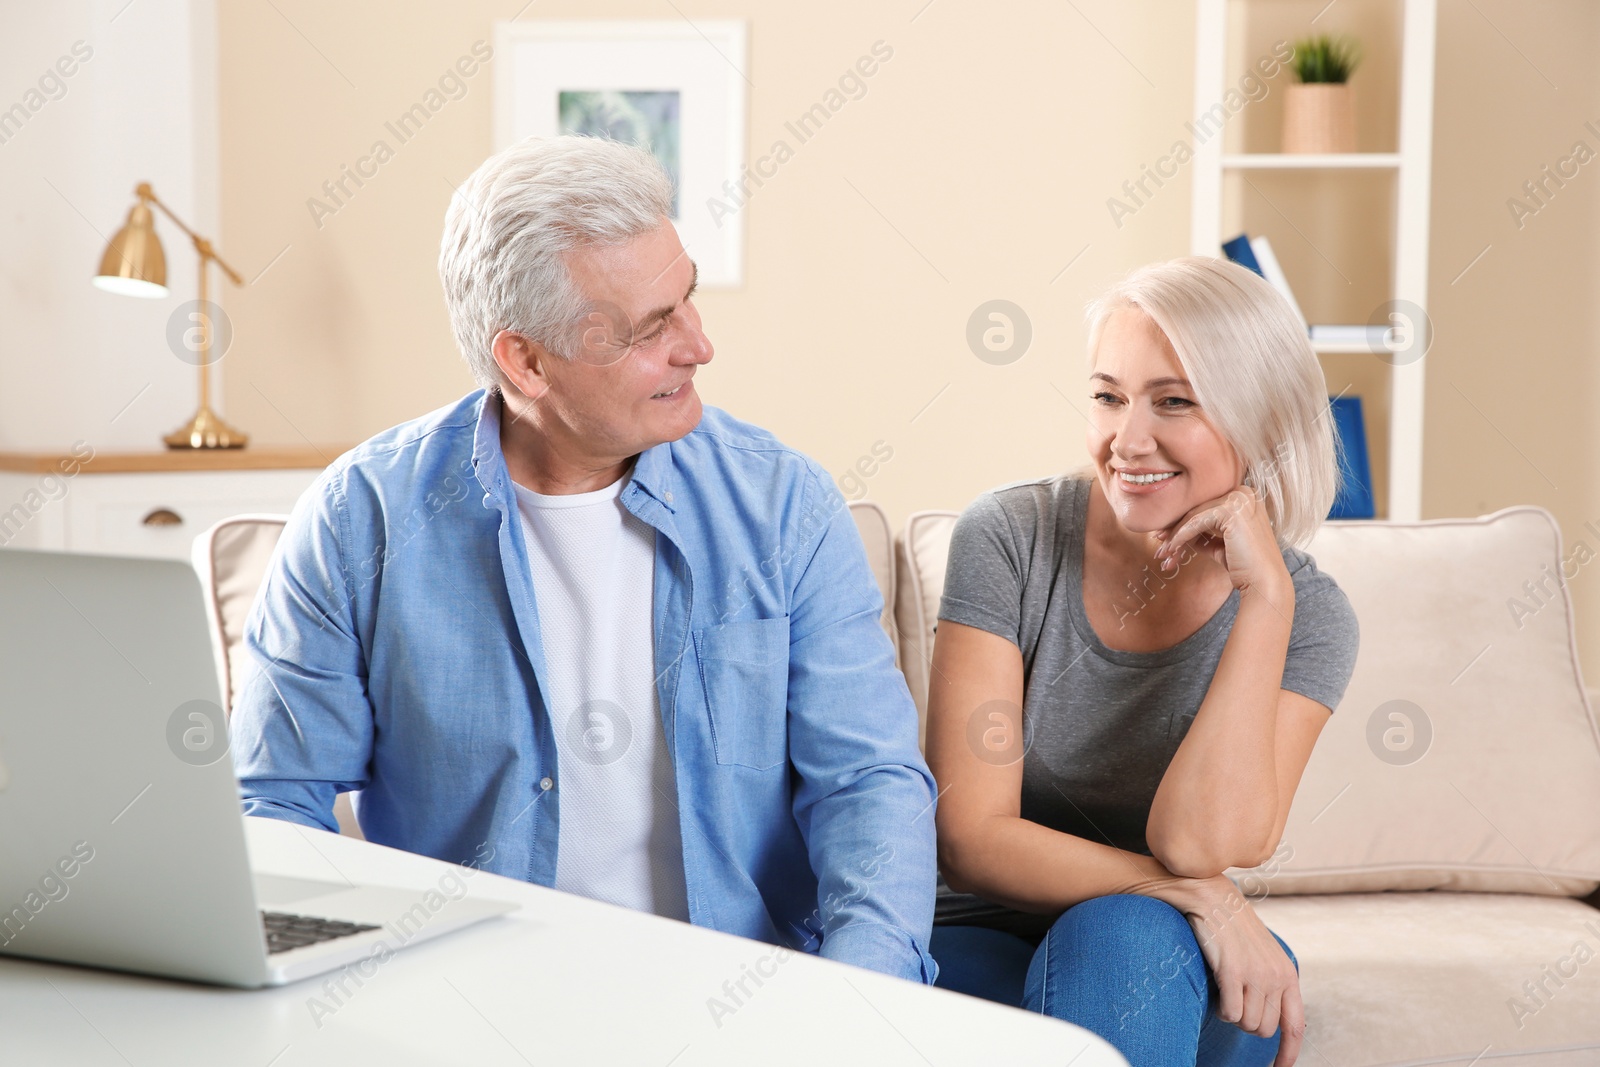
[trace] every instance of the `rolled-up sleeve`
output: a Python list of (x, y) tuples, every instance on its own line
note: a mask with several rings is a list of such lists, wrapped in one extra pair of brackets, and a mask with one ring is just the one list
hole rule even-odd
[(356, 578), (347, 562), (348, 514), (342, 491), (342, 468), (333, 468), (301, 497), (284, 529), (245, 627), (243, 676), (229, 731), (245, 814), (278, 818), (337, 832), (333, 804), (337, 793), (359, 789), (366, 783), (373, 733), (373, 716), (367, 692), (364, 656), (354, 622)]
[(813, 552), (798, 554), (799, 569), (791, 599), (788, 711), (790, 756), (798, 779), (792, 804), (818, 883), (818, 909), (808, 928), (820, 937), (822, 956), (931, 985), (938, 968), (927, 952), (935, 893), (934, 781), (919, 750), (917, 713), (879, 620), (883, 603), (853, 520), (830, 480), (810, 479), (811, 513), (821, 516)]

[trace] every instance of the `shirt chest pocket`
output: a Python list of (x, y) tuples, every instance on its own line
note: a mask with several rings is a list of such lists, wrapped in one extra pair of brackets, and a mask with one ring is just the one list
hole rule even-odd
[(710, 720), (716, 763), (765, 770), (785, 762), (788, 677), (789, 619), (784, 617), (731, 623), (695, 630), (693, 636)]

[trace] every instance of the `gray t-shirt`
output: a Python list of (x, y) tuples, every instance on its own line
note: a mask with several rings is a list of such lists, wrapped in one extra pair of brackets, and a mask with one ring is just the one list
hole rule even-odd
[[(1079, 474), (1005, 485), (978, 498), (960, 517), (953, 532), (939, 618), (985, 630), (1014, 642), (1021, 649), (1024, 674), (1024, 759), (1020, 817), (1059, 831), (1126, 850), (1148, 854), (1145, 833), (1150, 808), (1159, 783), (1207, 693), (1239, 608), (1237, 589), (1200, 629), (1173, 647), (1151, 653), (1109, 649), (1093, 631), (1083, 604), (1082, 573), (1090, 479)], [(1282, 554), (1295, 588), (1294, 616), (1281, 687), (1335, 709), (1352, 674), (1358, 645), (1358, 623), (1343, 590), (1303, 550), (1283, 546)], [(1041, 936), (1053, 917), (1026, 915), (948, 889), (941, 877), (936, 922), (996, 926), (1028, 936)], [(1155, 565), (1140, 595), (1145, 601), (1161, 594)], [(1126, 610), (1136, 613), (1142, 601), (1130, 590)]]

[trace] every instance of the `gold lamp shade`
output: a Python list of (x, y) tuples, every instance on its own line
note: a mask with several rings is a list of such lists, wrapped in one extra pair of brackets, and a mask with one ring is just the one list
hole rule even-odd
[[(243, 278), (217, 255), (210, 241), (195, 233), (156, 196), (148, 183), (140, 183), (135, 190), (138, 200), (129, 213), (125, 224), (108, 244), (93, 282), (98, 288), (118, 294), (157, 298), (167, 296), (165, 255), (155, 231), (152, 207), (158, 208), (190, 238), (199, 257), (198, 274), (199, 308), (208, 309), (208, 266), (214, 262), (234, 285), (244, 285)], [(225, 423), (209, 406), (209, 366), (212, 361), (212, 330), (207, 312), (200, 317), (198, 349), (189, 360), (198, 366), (199, 406), (194, 418), (162, 440), (171, 449), (240, 448), (246, 446), (249, 436)]]
[(107, 246), (93, 283), (100, 289), (120, 294), (152, 298), (166, 297), (166, 263), (163, 248), (155, 232), (153, 212), (145, 200), (141, 199), (130, 211), (127, 221)]

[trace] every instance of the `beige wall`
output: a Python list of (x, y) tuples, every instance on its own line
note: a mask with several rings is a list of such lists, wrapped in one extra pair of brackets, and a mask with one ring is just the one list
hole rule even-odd
[[(1184, 130), (1192, 84), (1192, 12), (1179, 2), (1155, 32), (1117, 4), (1083, 5), (1127, 60), (1068, 7), (1008, 15), (995, 8), (938, 0), (912, 22), (919, 5), (689, 4), (689, 16), (750, 19), (750, 146), (763, 150), (880, 38), (895, 49), (860, 100), (849, 102), (748, 204), (746, 279), (742, 289), (706, 292), (698, 301), (718, 357), (698, 378), (707, 400), (772, 429), (840, 474), (881, 440), (895, 452), (869, 487), (897, 518), (918, 507), (957, 507), (994, 482), (1059, 468), (1082, 454), (1083, 421), (1053, 385), (1083, 407), (1081, 307), (1094, 288), (1128, 266), (1187, 251), (1187, 183), (1173, 183), (1119, 232), (1111, 223), (1104, 200)], [(292, 27), (267, 4), (223, 4), (224, 226), (229, 249), (257, 270), (287, 245), (291, 248), (253, 288), (228, 294), (237, 340), (226, 369), (227, 412), (266, 442), (354, 440), (451, 400), (472, 386), (451, 339), (434, 269), (441, 219), (452, 188), (491, 150), (491, 73), (482, 73), (318, 230), (304, 202), (383, 134), (382, 123), (417, 99), (444, 68), (518, 5), (465, 3), (447, 15), (345, 17), (335, 6), (282, 2)], [(964, 342), (968, 314), (996, 296), (1021, 304), (1033, 319), (1034, 343), (1022, 361), (1000, 368), (977, 361)], [(538, 17), (660, 18), (659, 3), (538, 3)]]
[[(1117, 228), (1105, 201), (1182, 136), (1192, 105), (1194, 10), (1187, 0), (979, 6), (954, 0), (791, 4), (697, 0), (678, 4), (689, 17), (750, 20), (748, 148), (759, 153), (880, 38), (895, 56), (748, 204), (745, 286), (706, 294), (698, 301), (719, 355), (697, 380), (707, 400), (770, 428), (841, 476), (879, 441), (894, 451), (865, 487), (897, 524), (918, 507), (958, 508), (990, 485), (1069, 467), (1083, 457), (1083, 302), (1126, 268), (1188, 251), (1189, 185), (1183, 173)], [(237, 339), (225, 369), (226, 412), (264, 443), (351, 442), (459, 397), (472, 383), (453, 347), (433, 265), (449, 189), (491, 150), (491, 72), (484, 71), (319, 229), (306, 206), (456, 59), (521, 2), (385, 5), (221, 2), (222, 241), (248, 275), (277, 260), (251, 288), (227, 294)], [(1568, 535), (1600, 551), (1595, 455), (1597, 236), (1600, 164), (1590, 165), (1519, 231), (1504, 202), (1581, 138), (1600, 148), (1582, 122), (1600, 118), (1600, 76), (1591, 60), (1600, 11), (1582, 0), (1517, 5), (1508, 0), (1440, 0), (1431, 306), (1437, 337), (1428, 361), (1424, 514), (1462, 516), (1521, 502), (1550, 507)], [(1336, 188), (1279, 177), (1233, 193), (1238, 224), (1270, 232), (1313, 317), (1361, 321), (1387, 285), (1381, 229), (1390, 225), (1388, 188), (1362, 178)], [(1359, 32), (1369, 49), (1358, 83), (1364, 149), (1392, 149), (1396, 3), (1340, 0), (1315, 27)], [(980, 363), (963, 339), (969, 313), (993, 297), (1021, 304), (1034, 322), (1032, 349), (1009, 367)], [(1326, 0), (1257, 3), (1234, 39), (1238, 51), (1302, 32)], [(540, 0), (523, 18), (663, 18), (672, 8), (636, 0)], [(1600, 579), (1584, 568), (1573, 581), (1590, 675), (1600, 677)], [(1378, 368), (1343, 357), (1326, 364), (1333, 388), (1356, 381), (1380, 425), (1388, 405)], [(1275, 147), (1277, 91), (1243, 113), (1228, 136), (1251, 150)], [(1305, 247), (1277, 235), (1277, 208), (1305, 233)], [(1491, 251), (1451, 284), (1486, 244)]]
[[(1599, 554), (1600, 512), (1600, 443), (1597, 299), (1600, 294), (1600, 160), (1588, 164), (1519, 230), (1506, 203), (1547, 164), (1554, 166), (1581, 140), (1600, 153), (1600, 137), (1583, 127), (1591, 119), (1600, 129), (1600, 69), (1593, 61), (1593, 46), (1600, 41), (1600, 8), (1583, 0), (1530, 4), (1476, 2), (1481, 14), (1469, 4), (1445, 3), (1440, 28), (1430, 312), (1438, 333), (1429, 359), (1424, 515), (1473, 515), (1516, 504), (1539, 504), (1556, 515), (1570, 556), (1580, 541)], [(1579, 643), (1590, 685), (1600, 684), (1600, 565), (1578, 568), (1569, 585), (1578, 607)], [(1494, 596), (1509, 598), (1520, 590), (1496, 590)]]
[(159, 437), (183, 424), (197, 407), (194, 365), (175, 359), (165, 332), (171, 315), (182, 316), (197, 294), (197, 258), (177, 228), (161, 217), (156, 225), (168, 255), (169, 296), (154, 300), (132, 299), (95, 289), (89, 279), (136, 201), (134, 184), (143, 181), (200, 233), (214, 233), (218, 227), (214, 4), (207, 0), (143, 4), (117, 19), (94, 0), (58, 0), (49, 4), (0, 4), (0, 204), (0, 365), (0, 450), (67, 454), (77, 441), (99, 453), (159, 447)]

